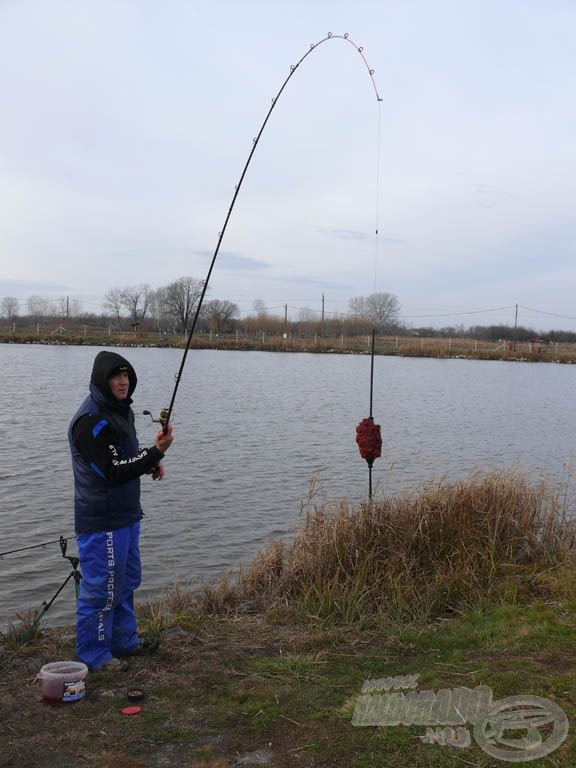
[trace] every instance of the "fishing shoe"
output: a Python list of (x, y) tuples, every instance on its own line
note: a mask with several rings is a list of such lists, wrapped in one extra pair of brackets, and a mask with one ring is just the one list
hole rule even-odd
[(111, 657), (107, 662), (96, 670), (96, 672), (125, 672), (129, 670), (129, 664), (125, 661), (120, 658), (116, 657)]
[(133, 649), (126, 651), (117, 653), (116, 655), (121, 658), (149, 655), (155, 654), (160, 645), (160, 639), (157, 637), (148, 637), (142, 639), (139, 645)]

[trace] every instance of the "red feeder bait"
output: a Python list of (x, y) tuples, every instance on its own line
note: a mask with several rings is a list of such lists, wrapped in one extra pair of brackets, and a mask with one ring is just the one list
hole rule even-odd
[(381, 457), (381, 452), (382, 442), (380, 425), (374, 423), (372, 417), (361, 420), (356, 429), (356, 441), (358, 445), (361, 457), (366, 460), (371, 467), (375, 459)]

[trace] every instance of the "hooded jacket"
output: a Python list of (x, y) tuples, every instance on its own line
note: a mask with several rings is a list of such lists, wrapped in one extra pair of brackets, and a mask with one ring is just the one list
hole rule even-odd
[[(84, 534), (118, 529), (142, 519), (140, 500), (140, 475), (151, 472), (165, 455), (155, 447), (140, 449), (135, 428), (131, 397), (137, 385), (136, 372), (130, 363), (117, 352), (103, 351), (97, 354), (94, 362), (88, 394), (71, 421), (68, 433), (74, 477), (74, 505), (76, 534)], [(108, 380), (119, 369), (126, 370), (129, 378), (128, 396), (125, 401), (114, 398)]]

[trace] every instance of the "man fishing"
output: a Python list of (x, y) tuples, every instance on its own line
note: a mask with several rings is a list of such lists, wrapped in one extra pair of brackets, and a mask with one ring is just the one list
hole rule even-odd
[(135, 370), (125, 358), (113, 351), (100, 351), (94, 361), (88, 395), (72, 419), (68, 433), (73, 466), (75, 527), (82, 576), (77, 604), (77, 656), (90, 670), (127, 668), (124, 657), (156, 651), (158, 641), (138, 637), (133, 593), (141, 582), (141, 566), (139, 548), (140, 521), (143, 515), (140, 500), (140, 476), (148, 473), (154, 481), (164, 478), (163, 457), (173, 440), (171, 424), (157, 432), (154, 447), (139, 448), (131, 402), (138, 381)]

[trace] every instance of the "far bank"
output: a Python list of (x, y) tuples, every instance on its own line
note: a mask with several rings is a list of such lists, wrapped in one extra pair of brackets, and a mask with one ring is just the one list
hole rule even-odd
[[(455, 358), (519, 362), (547, 362), (571, 364), (576, 362), (576, 342), (552, 342), (541, 338), (514, 342), (502, 340), (494, 342), (458, 336), (430, 336), (376, 335), (374, 342), (374, 355), (451, 359)], [(319, 334), (303, 335), (235, 332), (219, 334), (206, 332), (194, 334), (189, 348), (229, 351), (253, 351), (326, 354), (354, 354), (367, 355), (372, 353), (372, 335), (345, 336), (323, 336)], [(51, 330), (41, 329), (15, 333), (0, 332), (0, 343), (14, 344), (64, 345), (136, 348), (140, 347), (184, 349), (188, 338), (182, 334), (170, 333), (92, 331), (87, 328), (67, 330), (62, 326)]]

